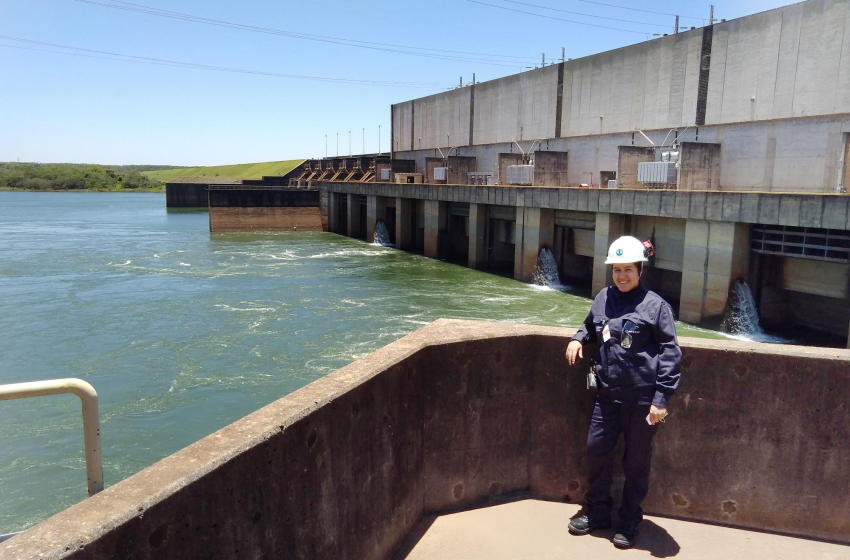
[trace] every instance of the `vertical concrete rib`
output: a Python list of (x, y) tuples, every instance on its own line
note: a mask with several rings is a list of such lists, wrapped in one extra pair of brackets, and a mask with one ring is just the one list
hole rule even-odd
[(411, 104), (411, 136), (410, 143), (411, 141), (410, 148), (411, 150), (415, 149), (415, 104), (416, 106), (415, 99)]
[(558, 66), (558, 68), (556, 110), (555, 137), (557, 138), (561, 137), (561, 132), (563, 109), (563, 98), (564, 76), (564, 68), (565, 62), (562, 61)]
[(475, 91), (475, 84), (473, 83), (470, 87), (470, 104), (469, 127), (469, 141), (468, 145), (473, 147), (474, 143), (474, 123)]
[(709, 74), (711, 58), (711, 52), (713, 36), (713, 26), (708, 26), (703, 29), (702, 44), (700, 58), (699, 77), (695, 123), (697, 126), (705, 124), (707, 99), (708, 95)]

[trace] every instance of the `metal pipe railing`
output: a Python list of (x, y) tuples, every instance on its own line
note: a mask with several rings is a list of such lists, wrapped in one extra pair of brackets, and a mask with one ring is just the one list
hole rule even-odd
[(89, 496), (96, 494), (104, 489), (99, 423), (98, 398), (95, 389), (88, 383), (79, 379), (67, 378), (61, 379), (12, 384), (0, 385), (0, 401), (51, 395), (73, 393), (80, 398), (82, 405), (84, 440), (87, 475), (88, 492)]

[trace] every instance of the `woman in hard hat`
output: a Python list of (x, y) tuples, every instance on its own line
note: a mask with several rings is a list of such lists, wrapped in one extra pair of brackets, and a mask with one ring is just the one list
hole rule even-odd
[(623, 466), (625, 482), (619, 516), (619, 529), (614, 538), (615, 547), (628, 548), (634, 545), (642, 515), (641, 505), (648, 492), (652, 437), (667, 413), (667, 401), (678, 387), (681, 368), (681, 352), (678, 345), (672, 309), (659, 295), (642, 287), (639, 282), (643, 265), (651, 255), (652, 245), (626, 235), (611, 244), (605, 264), (612, 265), (614, 285), (603, 289), (596, 297), (584, 323), (568, 345), (566, 355), (570, 366), (583, 356), (583, 345), (589, 342), (598, 342), (595, 370), (588, 381), (596, 381), (597, 391), (587, 440), (589, 473), (584, 514), (570, 520), (569, 533), (580, 535), (611, 527), (613, 458), (614, 447), (622, 431), (625, 439)]

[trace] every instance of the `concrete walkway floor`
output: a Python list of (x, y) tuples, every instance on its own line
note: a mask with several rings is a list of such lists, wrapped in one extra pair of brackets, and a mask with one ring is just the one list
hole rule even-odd
[(583, 560), (636, 558), (731, 559), (759, 560), (763, 559), (850, 560), (850, 546), (841, 545), (705, 524), (648, 516), (641, 525), (636, 547), (629, 550), (618, 550), (612, 545), (613, 529), (582, 536), (568, 535), (567, 528), (568, 520), (580, 510), (578, 505), (527, 499), (510, 503), (447, 515), (426, 517), (412, 534), (395, 560)]

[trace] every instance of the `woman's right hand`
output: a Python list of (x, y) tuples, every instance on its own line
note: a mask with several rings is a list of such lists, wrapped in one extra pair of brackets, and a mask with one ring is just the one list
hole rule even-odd
[(583, 348), (582, 343), (577, 340), (572, 340), (569, 344), (566, 351), (566, 357), (570, 366), (574, 365), (576, 361), (577, 355), (579, 359), (583, 359)]

